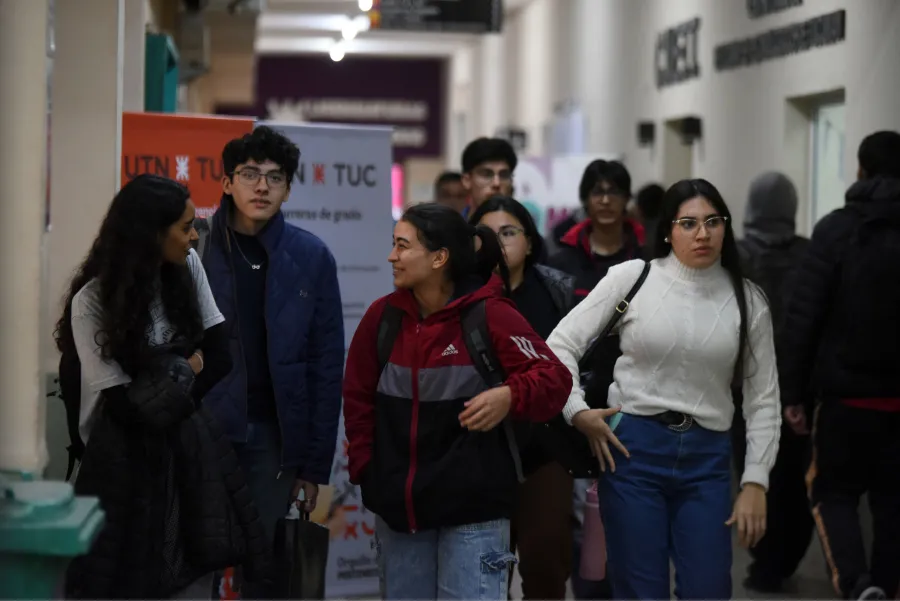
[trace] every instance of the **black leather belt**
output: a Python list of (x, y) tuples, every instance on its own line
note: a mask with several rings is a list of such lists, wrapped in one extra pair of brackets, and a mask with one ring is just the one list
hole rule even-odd
[(666, 425), (673, 431), (682, 432), (686, 431), (691, 428), (694, 422), (693, 417), (687, 414), (673, 411), (666, 411), (662, 413), (648, 416), (650, 418)]

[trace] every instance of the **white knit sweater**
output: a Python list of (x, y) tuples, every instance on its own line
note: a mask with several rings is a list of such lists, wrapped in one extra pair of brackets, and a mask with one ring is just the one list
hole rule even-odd
[[(674, 255), (653, 261), (650, 273), (618, 325), (623, 356), (617, 361), (608, 399), (610, 407), (621, 406), (624, 414), (651, 415), (670, 410), (691, 415), (700, 426), (714, 431), (729, 431), (734, 413), (731, 383), (739, 346), (740, 317), (733, 286), (725, 269), (718, 264), (703, 270), (687, 268)], [(746, 467), (740, 483), (753, 482), (768, 488), (768, 477), (776, 457), (780, 435), (781, 413), (771, 317), (767, 303), (755, 286), (746, 284), (751, 352), (746, 354), (743, 411), (747, 428)], [(575, 383), (563, 414), (569, 424), (576, 413), (588, 408), (578, 381), (578, 361), (612, 316), (616, 307), (639, 278), (644, 262), (636, 259), (613, 267), (586, 298), (561, 321), (548, 340), (548, 345), (572, 373)]]

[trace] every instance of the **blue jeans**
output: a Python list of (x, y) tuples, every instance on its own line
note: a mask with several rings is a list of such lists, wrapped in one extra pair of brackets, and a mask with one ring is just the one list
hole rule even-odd
[(731, 440), (729, 432), (713, 432), (694, 424), (684, 432), (675, 431), (665, 424), (648, 417), (624, 415), (614, 432), (631, 454), (630, 461), (613, 449), (617, 469), (614, 473), (607, 471), (599, 480), (599, 490), (606, 535), (608, 559), (608, 578), (615, 599), (670, 599), (670, 558), (676, 570), (676, 596), (680, 599), (731, 599), (732, 538), (730, 528), (724, 524), (731, 514)]
[[(250, 422), (248, 426), (247, 442), (234, 445), (242, 471), (254, 503), (259, 513), (261, 522), (271, 550), (274, 544), (275, 528), (278, 520), (286, 515), (289, 509), (292, 491), (295, 481), (295, 475), (292, 470), (279, 474), (281, 470), (281, 449), (279, 427), (275, 422)], [(268, 599), (273, 597), (274, 593), (261, 583), (241, 582), (242, 599)]]
[(382, 600), (404, 599), (413, 600), (438, 599), (507, 601), (509, 566), (515, 562), (515, 556), (509, 551), (510, 535), (508, 520), (499, 520), (410, 534), (394, 532), (379, 518), (376, 523), (375, 543), (380, 574)]

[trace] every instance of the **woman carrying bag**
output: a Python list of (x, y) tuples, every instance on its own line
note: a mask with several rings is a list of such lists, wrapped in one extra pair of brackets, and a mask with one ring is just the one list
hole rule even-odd
[(258, 517), (229, 442), (209, 414), (198, 408), (205, 393), (231, 369), (222, 316), (213, 300), (200, 259), (190, 246), (197, 237), (193, 225), (195, 211), (187, 187), (166, 178), (142, 174), (126, 184), (114, 198), (91, 249), (72, 282), (55, 336), (60, 352), (80, 364), (79, 433), (86, 445), (74, 486), (76, 494), (99, 497), (106, 521), (89, 554), (76, 558), (68, 568), (65, 591), (68, 598), (209, 598), (214, 570), (241, 564), (250, 572), (265, 577), (268, 555)]
[[(623, 301), (644, 272), (644, 261), (634, 260), (615, 267), (559, 325), (547, 342), (579, 382), (578, 363), (598, 334), (617, 312), (622, 314), (618, 326), (622, 356), (616, 361), (607, 403), (622, 410), (608, 425), (604, 410), (589, 408), (579, 385), (574, 386), (563, 416), (590, 440), (603, 472), (598, 481), (600, 503), (604, 516), (610, 581), (615, 599), (657, 599), (670, 597), (670, 559), (676, 569), (676, 595), (680, 598), (731, 598), (731, 526), (736, 524), (741, 544), (754, 546), (765, 532), (767, 478), (777, 452), (781, 418), (771, 319), (763, 293), (743, 279), (728, 208), (718, 191), (706, 180), (684, 180), (671, 187), (665, 195), (651, 266), (642, 287), (628, 303)], [(730, 429), (734, 408), (731, 387), (736, 380), (744, 391), (743, 413), (747, 424), (747, 457), (739, 494), (732, 507)]]

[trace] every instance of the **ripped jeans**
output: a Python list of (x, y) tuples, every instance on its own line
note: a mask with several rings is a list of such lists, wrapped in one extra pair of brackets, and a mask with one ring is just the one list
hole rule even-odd
[(509, 566), (517, 561), (510, 551), (509, 520), (497, 520), (411, 534), (393, 532), (381, 519), (376, 522), (375, 544), (380, 575), (381, 598), (389, 600), (401, 599), (410, 600), (438, 599), (445, 600), (481, 600), (506, 601)]

